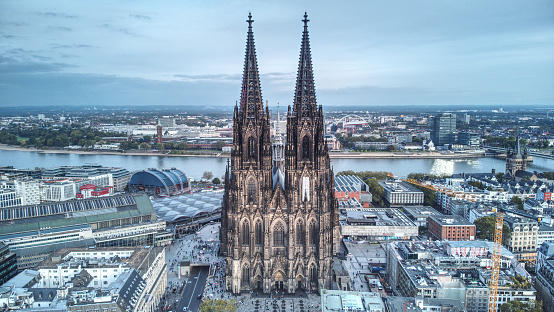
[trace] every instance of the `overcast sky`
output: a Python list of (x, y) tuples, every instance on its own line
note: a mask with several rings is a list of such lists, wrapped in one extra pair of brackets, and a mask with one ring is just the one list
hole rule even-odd
[(114, 105), (181, 105), (232, 106), (239, 99), (246, 38), (248, 13), (252, 12), (263, 99), (275, 106), (278, 101), (283, 107), (292, 103), (301, 38), (303, 13), (307, 10), (310, 21), (309, 26), (318, 104), (325, 105), (365, 105), (369, 107), (388, 105), (533, 105), (554, 104), (554, 1), (488, 0), (462, 1), (389, 1), (350, 0), (334, 1), (250, 1), (246, 0), (150, 1), (52, 1), (0, 0), (0, 106), (51, 105), (60, 104), (89, 106)]

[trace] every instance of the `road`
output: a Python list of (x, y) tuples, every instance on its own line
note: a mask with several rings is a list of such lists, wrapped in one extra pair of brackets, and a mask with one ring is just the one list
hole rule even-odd
[(191, 273), (187, 283), (185, 287), (176, 312), (184, 311), (183, 310), (184, 307), (188, 307), (188, 311), (194, 312), (198, 311), (201, 300), (197, 299), (198, 295), (202, 294), (205, 286), (209, 271), (209, 267), (191, 267)]

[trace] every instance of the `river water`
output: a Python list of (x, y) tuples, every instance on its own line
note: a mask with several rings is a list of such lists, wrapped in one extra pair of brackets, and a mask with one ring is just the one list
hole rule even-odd
[[(211, 171), (216, 178), (224, 175), (227, 158), (203, 157), (175, 157), (153, 156), (142, 156), (94, 154), (73, 154), (45, 153), (22, 151), (0, 150), (0, 166), (12, 166), (19, 169), (41, 167), (46, 168), (60, 166), (76, 166), (91, 163), (114, 167), (122, 167), (132, 171), (154, 168), (162, 169), (174, 167), (181, 170), (194, 179), (200, 179), (205, 171)], [(376, 159), (361, 158), (347, 159), (330, 159), (335, 173), (345, 170), (364, 171), (387, 171), (399, 176), (405, 176), (410, 173), (417, 172), (440, 174), (490, 172), (493, 168), (498, 172), (505, 172), (505, 161), (501, 159), (484, 157), (480, 158), (440, 159), (392, 159), (388, 158)], [(554, 161), (535, 157), (534, 162), (528, 166), (528, 171), (554, 171)]]

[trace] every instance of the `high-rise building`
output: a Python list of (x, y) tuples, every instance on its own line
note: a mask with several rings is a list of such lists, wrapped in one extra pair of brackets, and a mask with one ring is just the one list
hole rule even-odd
[(177, 125), (176, 124), (175, 118), (165, 116), (163, 117), (158, 118), (158, 125), (162, 126), (164, 128), (173, 128)]
[(270, 140), (270, 118), (268, 108), (263, 106), (252, 28), (252, 18), (249, 14), (246, 52), (240, 106), (235, 106), (233, 132), (234, 140), (230, 163), (227, 168), (222, 214), (221, 243), (221, 254), (226, 257), (227, 266), (226, 279), (227, 290), (237, 293), (250, 290), (258, 290), (264, 293), (278, 290), (293, 293), (300, 289), (315, 291), (321, 287), (331, 289), (332, 275), (332, 257), (337, 250), (339, 240), (337, 203), (334, 198), (334, 177), (331, 169), (327, 147), (324, 143), (323, 113), (316, 103), (308, 30), (308, 19), (305, 13), (299, 66), (293, 108), (288, 108), (286, 140), (283, 157), (278, 154), (281, 148), (279, 139), (273, 149)]
[(11, 252), (8, 245), (3, 242), (0, 242), (0, 285), (4, 284), (7, 281), (17, 274), (17, 261), (15, 253)]
[(463, 121), (465, 124), (469, 124), (470, 122), (471, 117), (470, 116), (468, 113), (465, 113), (463, 116)]
[(434, 117), (431, 123), (431, 138), (435, 146), (441, 146), (447, 144), (454, 144), (456, 141), (456, 137), (455, 133), (456, 129), (456, 115), (451, 113), (445, 113)]

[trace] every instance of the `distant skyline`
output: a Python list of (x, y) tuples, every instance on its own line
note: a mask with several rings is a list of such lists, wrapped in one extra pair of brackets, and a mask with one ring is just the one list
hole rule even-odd
[(300, 46), (303, 13), (308, 12), (312, 54), (318, 104), (331, 106), (350, 105), (371, 107), (401, 105), (496, 105), (503, 107), (514, 105), (554, 105), (554, 1), (498, 1), (482, 0), (460, 1), (291, 1), (38, 1), (0, 1), (0, 107), (68, 105), (96, 106), (137, 105), (172, 105), (233, 106), (240, 96), (248, 13), (253, 13), (253, 27), (262, 87), (262, 97), (274, 107), (278, 101), (283, 109), (292, 104)]

